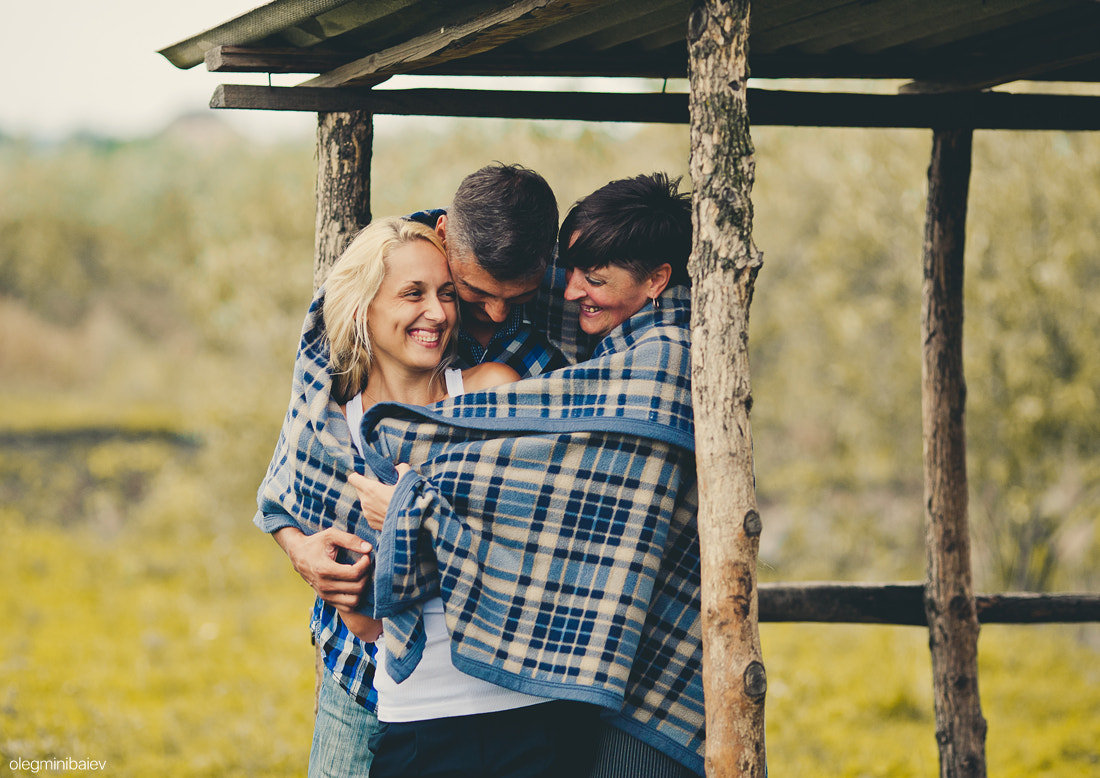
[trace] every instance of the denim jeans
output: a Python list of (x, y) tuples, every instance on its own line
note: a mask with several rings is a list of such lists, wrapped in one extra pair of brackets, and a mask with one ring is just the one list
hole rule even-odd
[(368, 746), (369, 739), (378, 727), (377, 715), (355, 701), (339, 684), (328, 671), (324, 671), (318, 698), (318, 707), (308, 769), (308, 778), (368, 778), (373, 755)]

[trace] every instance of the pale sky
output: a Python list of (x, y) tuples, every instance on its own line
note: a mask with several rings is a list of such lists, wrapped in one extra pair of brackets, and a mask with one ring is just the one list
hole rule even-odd
[[(267, 74), (209, 73), (202, 64), (183, 71), (155, 52), (266, 4), (266, 0), (109, 0), (97, 3), (92, 0), (4, 0), (0, 21), (0, 132), (55, 140), (81, 130), (128, 140), (157, 133), (181, 114), (210, 111), (208, 103), (218, 83), (267, 84)], [(317, 126), (314, 113), (220, 110), (213, 113), (257, 140), (313, 135)], [(511, 88), (554, 88), (566, 82), (567, 88), (615, 91), (640, 87), (641, 81), (508, 78)], [(461, 88), (499, 88), (504, 79), (476, 78), (451, 78), (446, 85)], [(385, 83), (387, 87), (439, 86), (441, 80), (398, 76)], [(291, 86), (311, 78), (308, 74), (274, 75), (271, 82), (277, 86)], [(399, 128), (401, 117), (377, 117), (375, 130), (386, 131), (390, 123)]]
[[(218, 83), (266, 83), (266, 75), (208, 73), (202, 65), (181, 71), (155, 52), (262, 4), (262, 0), (108, 0), (102, 3), (91, 0), (5, 0), (0, 28), (0, 131), (54, 139), (81, 129), (126, 139), (156, 133), (181, 113), (208, 111), (209, 99)], [(249, 134), (282, 135), (314, 132), (316, 119), (313, 114), (247, 111), (218, 111), (220, 115)], [(277, 85), (288, 85), (305, 80), (309, 76), (292, 76)]]
[[(0, 26), (0, 132), (56, 140), (79, 130), (126, 139), (155, 134), (181, 114), (207, 111), (210, 98), (219, 83), (267, 84), (267, 74), (209, 73), (203, 65), (181, 71), (155, 52), (262, 5), (265, 0), (108, 0), (98, 3), (93, 0), (4, 0)], [(252, 137), (263, 139), (313, 134), (317, 124), (313, 113), (223, 110), (215, 113)], [(288, 87), (308, 79), (310, 75), (274, 75), (272, 84)], [(493, 79), (450, 79), (452, 86), (491, 87)], [(537, 89), (537, 79), (514, 79), (511, 85)], [(396, 77), (386, 86), (409, 86), (408, 77)], [(599, 80), (583, 88), (610, 88)]]

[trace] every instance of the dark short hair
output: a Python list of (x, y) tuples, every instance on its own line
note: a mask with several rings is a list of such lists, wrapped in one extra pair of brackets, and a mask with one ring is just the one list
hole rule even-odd
[(494, 279), (503, 282), (530, 278), (543, 273), (553, 254), (557, 235), (558, 211), (555, 195), (546, 180), (534, 171), (519, 165), (508, 165), (498, 162), (482, 168), (467, 176), (458, 187), (448, 211), (447, 238), (449, 249), (472, 253), (478, 264)]
[(692, 248), (691, 194), (678, 192), (680, 178), (671, 179), (663, 172), (612, 181), (580, 200), (570, 209), (559, 231), (558, 264), (565, 268), (589, 269), (615, 265), (629, 270), (637, 280), (643, 280), (661, 264), (668, 263), (673, 267), (669, 285), (691, 285), (687, 266)]

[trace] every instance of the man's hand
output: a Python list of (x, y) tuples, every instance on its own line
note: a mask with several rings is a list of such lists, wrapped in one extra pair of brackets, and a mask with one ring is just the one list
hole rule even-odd
[[(395, 485), (386, 485), (357, 473), (350, 473), (347, 480), (356, 490), (358, 494), (362, 512), (369, 526), (378, 531), (382, 530), (389, 503), (396, 489)], [(398, 474), (398, 480), (412, 468), (408, 464), (402, 463), (396, 466)]]
[[(309, 536), (294, 527), (285, 527), (273, 533), (274, 538), (287, 554), (296, 570), (322, 600), (338, 608), (352, 609), (356, 606), (365, 587), (371, 560), (369, 554), (372, 550), (372, 545), (354, 535), (331, 527)], [(336, 561), (338, 552), (342, 548), (364, 555), (358, 561), (350, 565)]]

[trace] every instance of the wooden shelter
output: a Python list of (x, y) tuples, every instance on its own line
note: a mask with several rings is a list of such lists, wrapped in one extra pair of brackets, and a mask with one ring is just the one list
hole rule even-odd
[[(703, 553), (704, 681), (707, 698), (707, 774), (764, 776), (763, 718), (766, 677), (759, 646), (757, 621), (844, 621), (927, 625), (930, 631), (941, 776), (983, 776), (985, 769), (985, 726), (978, 693), (976, 656), (979, 622), (1100, 621), (1100, 595), (974, 595), (971, 581), (965, 453), (965, 389), (962, 359), (962, 265), (972, 134), (975, 129), (1100, 130), (1100, 97), (994, 92), (988, 89), (1016, 81), (1100, 82), (1100, 4), (1092, 0), (811, 0), (643, 0), (473, 0), (277, 0), (160, 51), (180, 69), (204, 63), (210, 71), (317, 74), (292, 87), (221, 85), (212, 97), (211, 107), (318, 112), (317, 279), (321, 279), (353, 232), (370, 220), (369, 183), (372, 114), (394, 114), (689, 123), (696, 241), (693, 256), (693, 375), (701, 497), (699, 525)], [(934, 130), (925, 239), (922, 313), (925, 506), (930, 565), (925, 584), (757, 586), (755, 559), (763, 523), (755, 505), (747, 350), (749, 306), (761, 259), (752, 242), (751, 195), (754, 173), (749, 117), (753, 125), (920, 127)], [(688, 79), (689, 92), (608, 93), (374, 88), (396, 74)], [(888, 79), (905, 81), (897, 95), (748, 89), (749, 75), (762, 79)]]

